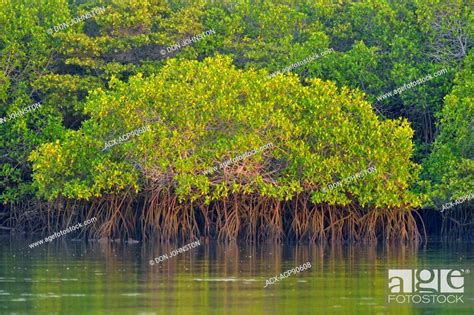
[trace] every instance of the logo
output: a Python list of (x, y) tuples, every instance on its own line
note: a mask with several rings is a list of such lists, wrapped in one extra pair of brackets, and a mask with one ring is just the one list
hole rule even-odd
[(413, 303), (417, 304), (438, 303), (440, 304), (447, 303), (451, 304), (456, 303), (464, 303), (463, 299), (464, 287), (464, 276), (469, 273), (469, 270), (459, 269), (390, 269), (388, 272), (388, 286), (389, 290), (388, 303)]

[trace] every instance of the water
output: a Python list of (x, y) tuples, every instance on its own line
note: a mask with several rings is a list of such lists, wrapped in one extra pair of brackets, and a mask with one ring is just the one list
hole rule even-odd
[[(458, 244), (452, 245), (430, 244), (426, 247), (394, 246), (354, 246), (276, 245), (272, 244), (252, 245), (226, 245), (213, 243), (201, 245), (155, 265), (148, 263), (151, 259), (178, 248), (178, 245), (97, 243), (74, 242), (63, 238), (30, 250), (27, 245), (37, 239), (21, 240), (5, 237), (0, 239), (0, 314), (140, 314), (144, 315), (161, 314), (349, 314), (474, 314), (474, 282), (471, 274), (465, 275), (464, 304), (438, 304), (420, 305), (387, 303), (388, 285), (387, 275), (389, 269), (436, 268), (458, 268), (473, 269), (474, 261), (473, 244)], [(268, 279), (309, 261), (312, 267), (264, 288)]]

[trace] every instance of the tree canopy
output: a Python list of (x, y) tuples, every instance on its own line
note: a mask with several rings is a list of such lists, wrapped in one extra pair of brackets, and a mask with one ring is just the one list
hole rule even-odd
[[(115, 0), (104, 2), (92, 0), (76, 3), (60, 0), (5, 0), (0, 7), (0, 117), (4, 118), (39, 101), (42, 107), (0, 124), (0, 204), (14, 205), (37, 198), (51, 200), (60, 197), (87, 200), (126, 191), (141, 191), (158, 183), (177, 192), (183, 199), (212, 201), (232, 192), (254, 192), (284, 200), (303, 192), (310, 194), (312, 202), (344, 205), (354, 202), (362, 205), (416, 207), (422, 202), (431, 207), (472, 191), (472, 61), (473, 13), (468, 1), (415, 0), (354, 2), (349, 0), (335, 1), (214, 1)], [(268, 143), (276, 146), (211, 175), (204, 176), (201, 171)], [(375, 97), (442, 69), (449, 69), (447, 73), (380, 102)], [(371, 167), (376, 166), (376, 173), (325, 193), (321, 188)], [(150, 126), (150, 130), (104, 152), (100, 150), (106, 142), (143, 126)], [(178, 42), (211, 29), (216, 33), (170, 53), (161, 53)], [(268, 75), (329, 49), (333, 52), (269, 79)], [(105, 11), (72, 25), (71, 20), (99, 7)], [(58, 32), (53, 28), (63, 23), (71, 24)]]

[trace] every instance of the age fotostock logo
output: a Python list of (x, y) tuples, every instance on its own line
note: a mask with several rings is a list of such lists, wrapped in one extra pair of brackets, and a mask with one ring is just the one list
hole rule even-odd
[(389, 269), (388, 274), (388, 287), (389, 289), (388, 302), (403, 303), (412, 303), (416, 304), (437, 303), (441, 304), (446, 303), (452, 304), (455, 303), (464, 303), (463, 299), (464, 287), (464, 276), (471, 271), (463, 269)]

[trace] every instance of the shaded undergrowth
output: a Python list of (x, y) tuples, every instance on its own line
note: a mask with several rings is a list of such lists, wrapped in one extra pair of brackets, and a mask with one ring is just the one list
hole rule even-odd
[(97, 222), (79, 231), (79, 237), (90, 238), (128, 238), (165, 241), (190, 240), (203, 237), (225, 241), (243, 240), (252, 242), (269, 240), (274, 241), (321, 242), (332, 241), (367, 242), (379, 239), (406, 242), (421, 240), (422, 235), (415, 219), (416, 212), (411, 210), (366, 208), (353, 204), (342, 206), (323, 204), (312, 204), (307, 195), (301, 194), (288, 201), (284, 201), (256, 195), (234, 194), (207, 205), (199, 200), (192, 202), (188, 201), (180, 202), (177, 195), (171, 190), (146, 191), (139, 195), (128, 194), (114, 195), (88, 202), (59, 199), (53, 202), (40, 204), (18, 205), (12, 209), (11, 215), (3, 224), (15, 230), (48, 234), (93, 217), (97, 217)]

